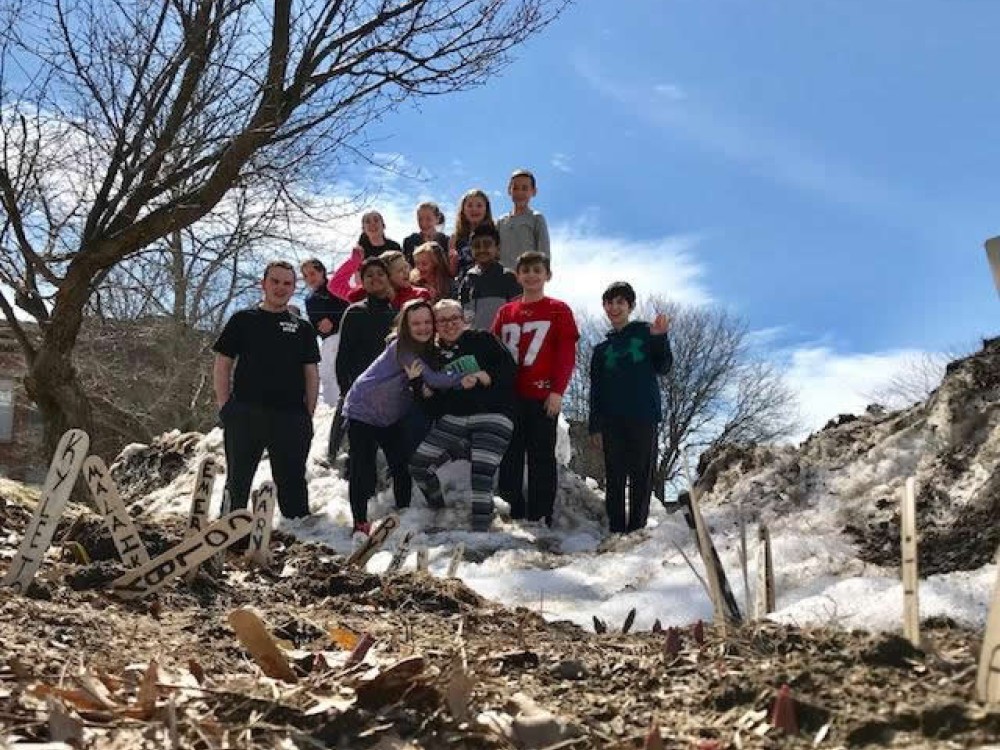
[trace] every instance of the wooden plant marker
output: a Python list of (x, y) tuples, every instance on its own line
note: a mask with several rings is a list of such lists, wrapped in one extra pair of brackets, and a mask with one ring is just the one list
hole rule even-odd
[(762, 619), (769, 613), (775, 610), (775, 591), (771, 541), (769, 531), (766, 525), (760, 524), (758, 528), (757, 571), (757, 583), (756, 590), (755, 615), (757, 619)]
[(298, 679), (291, 667), (286, 656), (279, 647), (259, 616), (250, 609), (237, 609), (229, 613), (228, 621), (243, 646), (249, 651), (264, 673), (269, 677), (291, 683), (297, 683)]
[[(216, 474), (216, 462), (213, 456), (207, 454), (199, 462), (196, 470), (194, 486), (192, 490), (186, 537), (194, 536), (202, 531), (208, 523), (209, 505)], [(197, 572), (197, 565), (185, 576), (185, 580), (189, 583), (193, 581)]]
[(404, 563), (410, 547), (414, 534), (414, 530), (408, 530), (405, 534), (397, 548), (386, 570), (387, 574), (397, 573)]
[[(221, 549), (215, 556), (211, 558), (209, 565), (210, 570), (217, 575), (221, 575), (224, 567), (225, 559), (225, 550)], [(228, 484), (224, 487), (221, 501), (219, 515), (220, 518), (224, 517), (230, 513), (232, 504)]]
[(421, 546), (417, 548), (416, 563), (416, 569), (418, 573), (429, 573), (429, 553), (426, 547)]
[(77, 476), (89, 449), (89, 436), (82, 430), (70, 429), (61, 437), (45, 480), (40, 500), (26, 529), (24, 538), (3, 580), (0, 585), (11, 587), (16, 593), (23, 593), (30, 585), (52, 540), (58, 520), (64, 511)]
[(744, 510), (743, 504), (741, 499), (738, 507), (740, 543), (739, 557), (744, 587), (744, 606), (748, 618), (752, 610), (752, 606), (751, 591), (749, 583), (748, 554), (746, 516)]
[(252, 494), (252, 503), (254, 524), (251, 534), (246, 556), (252, 563), (262, 566), (268, 565), (270, 561), (270, 543), (274, 510), (276, 502), (276, 485), (271, 481), (266, 481)]
[(199, 534), (187, 538), (148, 563), (125, 574), (113, 582), (114, 593), (122, 599), (137, 599), (156, 592), (166, 583), (176, 577), (188, 573), (196, 566), (249, 534), (253, 525), (253, 518), (250, 512), (243, 508), (215, 521)]
[(99, 511), (103, 516), (122, 562), (127, 568), (135, 568), (148, 563), (150, 558), (138, 532), (103, 459), (97, 456), (88, 456), (84, 462), (82, 472)]
[(906, 480), (900, 516), (901, 530), (902, 571), (904, 606), (904, 635), (914, 647), (920, 648), (919, 615), (919, 588), (915, 502), (916, 495), (914, 478), (910, 477)]
[(1000, 706), (1000, 571), (998, 571), (986, 624), (978, 668), (976, 684), (977, 699), (988, 705)]
[(700, 505), (693, 491), (688, 494), (689, 506), (700, 556), (705, 567), (706, 576), (713, 608), (713, 619), (717, 624), (724, 625), (728, 617), (722, 588), (719, 577), (719, 570), (714, 552), (714, 546), (708, 534), (700, 509)]
[(456, 547), (452, 554), (446, 574), (446, 578), (455, 578), (457, 575), (458, 568), (463, 558), (465, 549), (464, 543), (459, 543)]
[(400, 523), (399, 518), (396, 514), (390, 514), (381, 521), (372, 531), (367, 540), (348, 558), (347, 565), (354, 567), (364, 567), (370, 559), (381, 547), (394, 530), (398, 528)]

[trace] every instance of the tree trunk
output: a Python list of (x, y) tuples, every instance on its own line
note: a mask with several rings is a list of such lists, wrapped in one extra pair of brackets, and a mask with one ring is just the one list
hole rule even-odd
[(75, 260), (68, 269), (64, 284), (56, 298), (49, 323), (44, 326), (42, 341), (24, 379), (25, 388), (29, 397), (37, 404), (43, 419), (43, 449), (47, 457), (52, 456), (63, 433), (70, 428), (78, 428), (87, 432), (93, 445), (95, 439), (93, 415), (90, 403), (81, 386), (72, 361), (72, 354), (81, 327), (84, 307), (90, 295), (90, 283), (94, 273)]

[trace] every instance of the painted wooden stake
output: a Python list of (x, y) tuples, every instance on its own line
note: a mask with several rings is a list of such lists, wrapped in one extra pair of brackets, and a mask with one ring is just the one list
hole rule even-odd
[(752, 597), (749, 582), (748, 557), (747, 534), (746, 519), (742, 502), (740, 501), (738, 510), (739, 518), (740, 548), (740, 562), (744, 587), (744, 605), (746, 616), (750, 618), (752, 610)]
[(984, 633), (978, 668), (976, 686), (977, 698), (988, 705), (995, 706), (1000, 706), (1000, 569), (996, 578), (991, 603)]
[(760, 524), (758, 528), (757, 569), (757, 578), (755, 610), (755, 617), (760, 620), (775, 609), (775, 595), (772, 551), (769, 531), (766, 525)]
[(426, 547), (421, 546), (417, 548), (416, 565), (416, 569), (418, 573), (429, 573), (429, 554)]
[[(198, 463), (195, 475), (195, 480), (192, 490), (186, 537), (194, 536), (202, 531), (208, 525), (209, 511), (209, 504), (217, 471), (216, 462), (213, 456), (205, 455)], [(193, 581), (197, 572), (197, 566), (185, 575), (185, 580), (189, 583)]]
[(274, 482), (266, 481), (254, 492), (252, 502), (254, 522), (246, 557), (253, 563), (262, 566), (267, 566), (270, 561), (270, 542), (277, 491)]
[(920, 648), (919, 613), (918, 540), (916, 526), (915, 497), (916, 499), (915, 479), (911, 477), (906, 480), (901, 509), (901, 534), (902, 574), (904, 601), (904, 635), (914, 647)]
[(83, 463), (82, 472), (99, 511), (103, 516), (122, 562), (127, 568), (136, 568), (148, 562), (150, 558), (138, 532), (103, 459), (97, 456), (88, 456)]
[(186, 574), (194, 567), (251, 533), (253, 525), (253, 516), (248, 510), (242, 509), (229, 514), (211, 524), (198, 535), (187, 538), (145, 565), (130, 571), (113, 582), (114, 593), (122, 599), (136, 599), (154, 593), (173, 578)]
[(70, 429), (61, 437), (46, 477), (40, 499), (17, 552), (6, 575), (0, 585), (8, 586), (18, 593), (22, 593), (28, 589), (52, 540), (58, 522), (67, 504), (75, 481), (89, 449), (89, 435), (80, 429)]
[(399, 517), (395, 514), (390, 514), (381, 521), (372, 531), (368, 538), (347, 560), (347, 565), (354, 567), (364, 567), (373, 555), (379, 550), (391, 533), (399, 527)]
[(404, 563), (414, 536), (414, 531), (409, 529), (405, 534), (397, 548), (386, 570), (386, 574), (393, 574), (398, 572)]
[(454, 550), (449, 563), (446, 574), (446, 578), (454, 578), (457, 576), (457, 572), (464, 555), (465, 547), (464, 543), (459, 543)]
[[(208, 566), (211, 572), (218, 576), (222, 574), (224, 568), (225, 558), (225, 549), (223, 549), (211, 558)], [(221, 501), (219, 515), (220, 518), (224, 517), (230, 513), (232, 504), (228, 484), (224, 487)]]

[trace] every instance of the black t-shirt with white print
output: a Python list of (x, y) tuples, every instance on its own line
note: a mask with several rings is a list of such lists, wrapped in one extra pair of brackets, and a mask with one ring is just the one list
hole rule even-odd
[(271, 312), (255, 307), (238, 311), (230, 318), (213, 347), (214, 351), (236, 360), (232, 397), (237, 402), (284, 410), (304, 409), (305, 383), (304, 365), (319, 362), (320, 357), (315, 330), (309, 322), (288, 312)]

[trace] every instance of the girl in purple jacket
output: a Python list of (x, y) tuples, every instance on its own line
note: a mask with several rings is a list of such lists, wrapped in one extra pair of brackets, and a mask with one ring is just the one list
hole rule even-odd
[(475, 385), (475, 380), (467, 375), (434, 371), (425, 364), (430, 359), (435, 329), (434, 311), (426, 300), (411, 300), (404, 305), (397, 318), (385, 350), (354, 382), (344, 400), (344, 414), (348, 421), (349, 496), (355, 532), (370, 533), (367, 511), (368, 500), (375, 494), (377, 473), (376, 458), (378, 447), (382, 448), (391, 471), (396, 508), (404, 508), (410, 505), (412, 485), (408, 464), (413, 445), (405, 424), (407, 416), (414, 404), (409, 380), (418, 380), (432, 389), (443, 390)]

